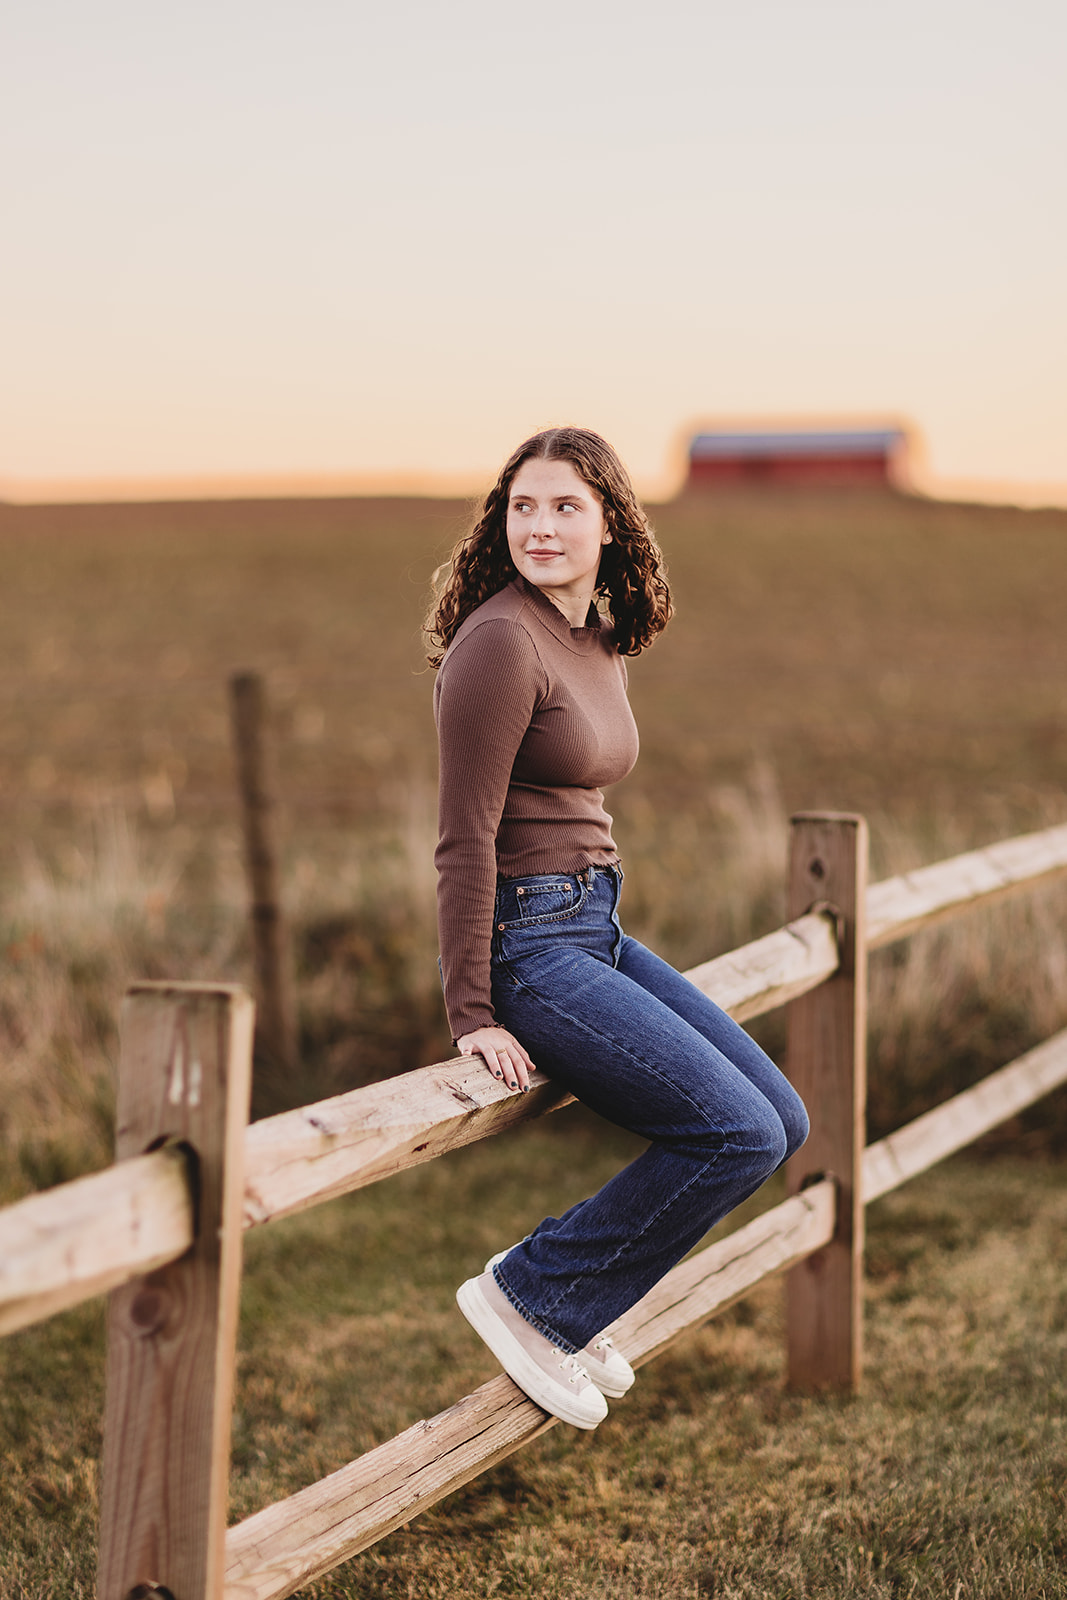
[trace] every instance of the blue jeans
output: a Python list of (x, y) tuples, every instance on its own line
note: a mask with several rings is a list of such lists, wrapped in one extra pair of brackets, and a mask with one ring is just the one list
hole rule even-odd
[(526, 1319), (565, 1351), (577, 1351), (637, 1301), (723, 1217), (754, 1191), (807, 1137), (808, 1121), (802, 1102), (778, 1069), (740, 1026), (665, 962), (622, 932), (617, 910), (622, 873), (615, 867), (589, 867), (582, 872), (505, 880), (498, 888), (492, 961), (493, 1001), (497, 1020), (521, 1041), (537, 1066), (603, 1117), (651, 1141), (649, 1148), (591, 1197), (544, 1221), (493, 1270), (499, 1286)]

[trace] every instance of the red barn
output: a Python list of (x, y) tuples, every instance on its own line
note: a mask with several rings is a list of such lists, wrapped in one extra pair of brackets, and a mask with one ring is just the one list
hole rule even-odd
[(696, 488), (758, 484), (796, 486), (893, 486), (899, 482), (908, 437), (901, 428), (850, 430), (726, 431), (697, 434), (690, 445), (687, 487)]

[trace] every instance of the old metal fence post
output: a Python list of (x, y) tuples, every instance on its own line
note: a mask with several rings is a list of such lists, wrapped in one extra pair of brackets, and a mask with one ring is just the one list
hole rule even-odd
[(857, 815), (806, 813), (793, 817), (788, 905), (790, 920), (816, 908), (833, 912), (837, 922), (840, 968), (830, 979), (788, 1005), (787, 1072), (810, 1112), (811, 1132), (805, 1147), (790, 1160), (787, 1176), (790, 1193), (795, 1193), (812, 1174), (833, 1175), (838, 1185), (837, 1226), (834, 1241), (790, 1271), (787, 1282), (787, 1326), (789, 1381), (792, 1388), (855, 1390), (862, 1372), (862, 1295), (864, 1219), (861, 1167), (865, 1140), (867, 960), (864, 924), (868, 849), (866, 822)]
[(118, 1161), (169, 1141), (180, 1141), (188, 1153), (197, 1217), (195, 1244), (179, 1260), (116, 1289), (110, 1297), (98, 1589), (99, 1600), (131, 1600), (135, 1596), (162, 1594), (177, 1600), (218, 1600), (222, 1587), (234, 1363), (241, 1260), (244, 1141), (250, 1088), (253, 1006), (246, 992), (231, 985), (133, 984), (123, 1005), (116, 1154)]

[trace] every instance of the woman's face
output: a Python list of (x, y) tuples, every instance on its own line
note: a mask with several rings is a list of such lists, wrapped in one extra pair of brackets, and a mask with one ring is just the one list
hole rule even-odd
[(582, 602), (587, 606), (595, 589), (602, 549), (610, 540), (599, 497), (567, 460), (530, 459), (522, 464), (512, 481), (506, 517), (506, 531), (511, 557), (518, 572), (566, 612)]

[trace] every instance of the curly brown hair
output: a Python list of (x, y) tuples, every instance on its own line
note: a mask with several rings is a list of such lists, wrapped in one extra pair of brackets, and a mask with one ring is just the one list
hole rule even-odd
[(572, 426), (541, 431), (520, 445), (509, 458), (485, 500), (482, 513), (472, 530), (459, 541), (441, 572), (447, 574), (424, 627), (432, 642), (427, 657), (436, 669), (466, 616), (516, 577), (506, 537), (506, 519), (512, 481), (524, 462), (533, 459), (568, 461), (599, 498), (610, 539), (601, 556), (596, 593), (606, 599), (618, 653), (632, 657), (651, 644), (670, 619), (673, 609), (661, 552), (626, 471), (612, 447), (596, 433)]

